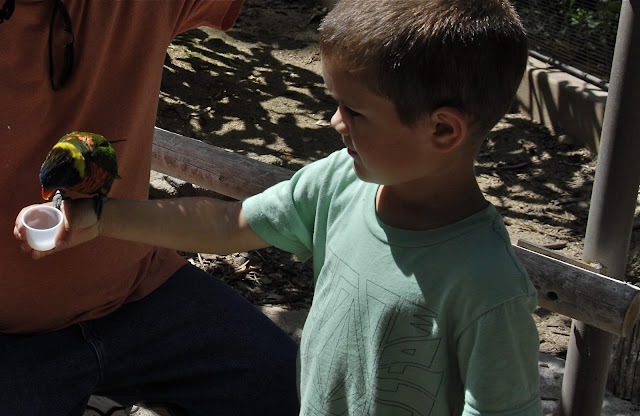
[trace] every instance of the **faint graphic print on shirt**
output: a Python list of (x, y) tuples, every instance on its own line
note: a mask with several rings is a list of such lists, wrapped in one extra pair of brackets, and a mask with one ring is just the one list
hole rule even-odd
[[(424, 416), (429, 415), (441, 385), (442, 372), (431, 369), (441, 339), (432, 336), (432, 323), (436, 315), (433, 311), (405, 300), (390, 288), (385, 288), (365, 277), (359, 275), (345, 262), (329, 251), (322, 276), (318, 280), (324, 279), (317, 288), (312, 307), (301, 346), (301, 361), (312, 363), (304, 366), (302, 377), (312, 377), (302, 383), (312, 383), (315, 399), (304, 404), (304, 415), (343, 415), (350, 408), (349, 414), (365, 415), (372, 414), (381, 415)], [(314, 372), (305, 375), (307, 369)]]

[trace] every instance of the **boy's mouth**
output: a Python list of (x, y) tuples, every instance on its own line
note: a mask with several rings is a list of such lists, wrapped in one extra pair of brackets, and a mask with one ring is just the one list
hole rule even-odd
[(352, 148), (351, 143), (348, 136), (342, 136), (343, 143), (347, 149), (349, 155), (353, 157), (355, 155), (357, 155), (357, 152)]

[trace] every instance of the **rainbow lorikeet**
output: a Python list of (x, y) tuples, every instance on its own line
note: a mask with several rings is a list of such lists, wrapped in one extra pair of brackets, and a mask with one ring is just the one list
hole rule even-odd
[(57, 208), (65, 196), (65, 192), (70, 191), (94, 196), (96, 213), (100, 219), (105, 201), (115, 179), (119, 177), (115, 150), (107, 140), (99, 134), (84, 132), (73, 132), (62, 137), (53, 147), (48, 154), (40, 170), (40, 181), (42, 185), (42, 199), (50, 201), (55, 193), (54, 204)]

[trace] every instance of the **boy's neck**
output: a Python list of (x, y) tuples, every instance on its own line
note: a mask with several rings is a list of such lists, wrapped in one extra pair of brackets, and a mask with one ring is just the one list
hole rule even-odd
[(405, 184), (401, 186), (379, 186), (376, 197), (376, 212), (381, 221), (390, 226), (410, 230), (427, 230), (447, 226), (470, 216), (480, 211), (489, 205), (478, 186), (474, 175), (473, 180), (464, 181), (460, 183), (440, 182), (428, 187), (423, 184)]

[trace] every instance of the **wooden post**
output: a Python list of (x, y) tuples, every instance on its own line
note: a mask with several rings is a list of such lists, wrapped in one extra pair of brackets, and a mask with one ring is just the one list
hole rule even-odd
[[(636, 15), (640, 10), (640, 0), (623, 0), (622, 5), (611, 73), (611, 83), (604, 116), (603, 127), (584, 245), (583, 261), (602, 264), (605, 275), (624, 280), (634, 213), (637, 201), (640, 176), (638, 132), (640, 128), (640, 120), (637, 113), (640, 103), (640, 21)], [(567, 416), (599, 416), (601, 412), (615, 338), (608, 333), (579, 320), (573, 320), (562, 388), (562, 415)], [(629, 398), (636, 402), (640, 402), (640, 377), (633, 377), (640, 369), (640, 356), (625, 355), (631, 351), (624, 349), (615, 352), (625, 363), (622, 374), (613, 373), (618, 379), (609, 381), (637, 394)], [(637, 338), (622, 342), (640, 342)]]

